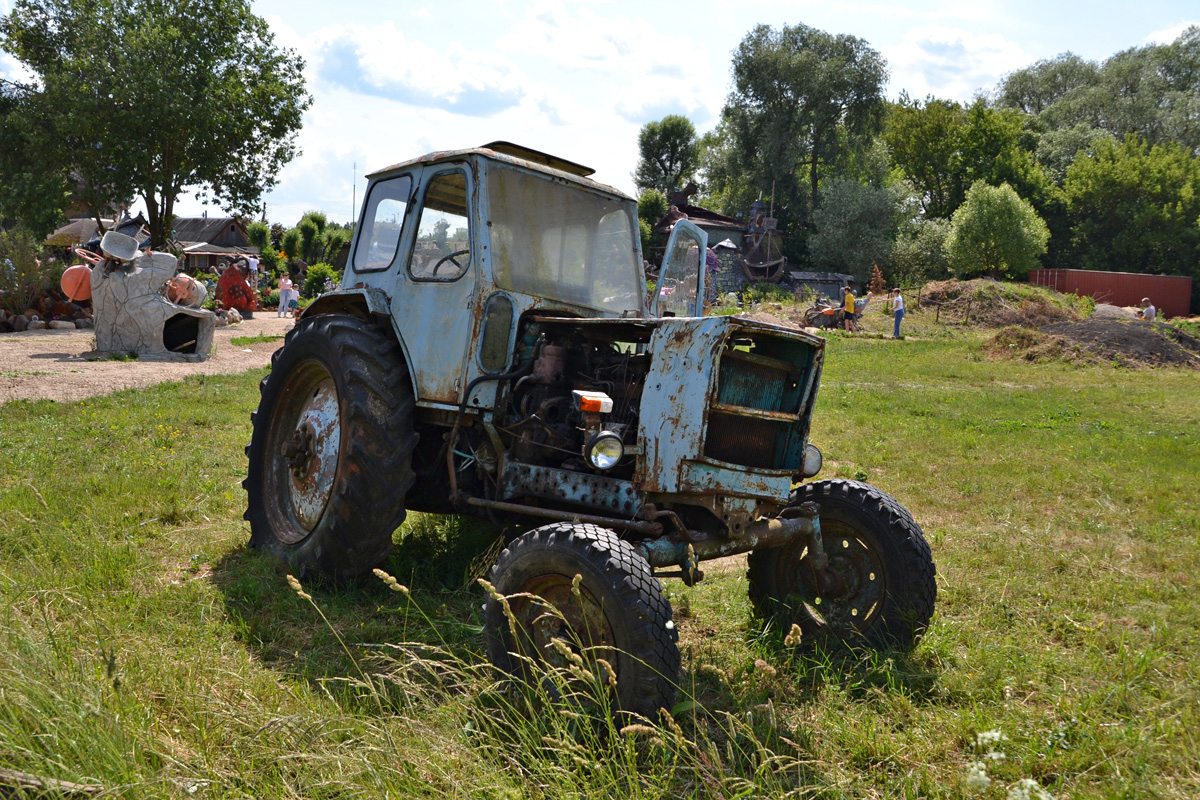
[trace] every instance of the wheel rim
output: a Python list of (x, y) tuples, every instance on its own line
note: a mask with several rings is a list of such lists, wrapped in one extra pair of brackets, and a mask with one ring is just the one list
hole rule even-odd
[(276, 413), (267, 453), (270, 459), (268, 492), (273, 504), (280, 503), (275, 512), (283, 514), (290, 524), (273, 527), (276, 537), (285, 544), (294, 544), (304, 539), (318, 524), (332, 495), (339, 462), (341, 431), (340, 405), (335, 381), (323, 367), (313, 361), (298, 367), (280, 391), (281, 402)]
[[(594, 674), (599, 660), (603, 659), (619, 675), (618, 654), (612, 626), (594, 595), (581, 583), (576, 590), (572, 577), (556, 574), (546, 574), (528, 580), (516, 595), (510, 597), (510, 606), (517, 624), (518, 642), (509, 642), (513, 651), (557, 669), (567, 670), (573, 660), (559, 649), (563, 644), (569, 652), (581, 658), (585, 669)], [(555, 638), (562, 643), (558, 648), (554, 644)]]
[(788, 598), (788, 604), (797, 610), (803, 609), (818, 625), (836, 631), (862, 630), (874, 623), (881, 613), (886, 592), (885, 576), (882, 559), (870, 540), (845, 523), (821, 520), (823, 546), (829, 559), (828, 569), (815, 572), (805, 549), (797, 560), (783, 559), (782, 568), (791, 573), (784, 576), (789, 586), (794, 587)]

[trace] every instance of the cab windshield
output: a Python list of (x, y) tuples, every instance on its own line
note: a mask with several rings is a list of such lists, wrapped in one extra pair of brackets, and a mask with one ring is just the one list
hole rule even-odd
[(540, 176), (490, 164), (488, 190), (494, 282), (501, 288), (618, 314), (642, 310), (645, 287), (636, 246), (636, 224), (630, 202), (597, 194)]

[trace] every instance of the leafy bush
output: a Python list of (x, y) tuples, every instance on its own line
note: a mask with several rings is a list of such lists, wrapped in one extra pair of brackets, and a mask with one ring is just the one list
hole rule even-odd
[(780, 285), (766, 282), (760, 282), (747, 286), (742, 293), (743, 305), (747, 306), (764, 302), (787, 303), (794, 303), (796, 298), (792, 291)]
[(638, 218), (644, 220), (652, 226), (667, 214), (669, 207), (668, 200), (664, 193), (656, 189), (647, 189), (638, 196)]
[(1028, 201), (1024, 200), (1006, 183), (996, 187), (977, 181), (968, 192), (964, 202), (954, 213), (945, 246), (948, 259), (954, 274), (961, 279), (983, 276), (1016, 278), (1039, 266), (1039, 259), (1046, 251), (1050, 234), (1047, 226)]
[(893, 247), (889, 275), (892, 285), (902, 287), (918, 286), (929, 280), (943, 280), (951, 276), (944, 243), (950, 231), (950, 220), (935, 218), (917, 218), (907, 225), (897, 238)]
[(278, 307), (280, 300), (280, 293), (275, 290), (264, 289), (260, 291), (260, 305), (264, 307)]
[(62, 271), (44, 257), (39, 240), (27, 230), (17, 228), (5, 233), (0, 233), (0, 308), (4, 308), (15, 314), (20, 314), (30, 307), (39, 294), (56, 282)]
[(328, 263), (318, 263), (308, 266), (307, 274), (301, 289), (301, 295), (306, 298), (313, 298), (325, 292), (334, 290), (340, 282), (342, 276)]

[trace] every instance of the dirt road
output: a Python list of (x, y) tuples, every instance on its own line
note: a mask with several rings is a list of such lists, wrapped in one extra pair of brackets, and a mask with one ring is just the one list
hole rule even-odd
[(0, 404), (19, 399), (47, 399), (71, 401), (124, 389), (183, 379), (189, 375), (239, 372), (269, 363), (271, 354), (282, 345), (282, 339), (239, 346), (232, 345), (231, 339), (261, 335), (282, 337), (293, 324), (292, 319), (276, 317), (274, 312), (259, 312), (254, 318), (230, 327), (218, 328), (214, 335), (215, 352), (207, 361), (198, 363), (119, 361), (90, 361), (84, 356), (95, 348), (93, 331), (40, 331), (0, 334)]

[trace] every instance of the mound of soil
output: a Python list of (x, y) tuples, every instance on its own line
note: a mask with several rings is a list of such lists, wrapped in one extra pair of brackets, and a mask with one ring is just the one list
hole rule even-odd
[(940, 306), (939, 320), (943, 322), (960, 322), (976, 326), (999, 328), (1011, 326), (1039, 329), (1055, 323), (1080, 319), (1066, 300), (1058, 302), (1058, 293), (1044, 289), (986, 279), (976, 279), (967, 281), (951, 280), (929, 283), (923, 288), (921, 303)]
[(1184, 366), (1200, 369), (1200, 340), (1168, 324), (1159, 322), (1149, 323), (1110, 317), (1093, 318), (1085, 321), (1057, 323), (1044, 327), (1046, 333), (1076, 343), (1106, 361), (1129, 362), (1136, 365), (1165, 366)]

